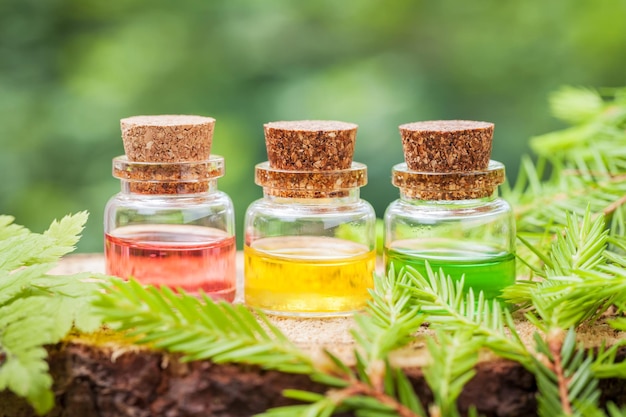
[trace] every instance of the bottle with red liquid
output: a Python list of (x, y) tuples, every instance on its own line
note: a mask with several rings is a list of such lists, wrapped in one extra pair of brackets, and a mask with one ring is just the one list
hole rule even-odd
[(137, 116), (121, 120), (126, 155), (113, 158), (113, 176), (121, 180), (121, 192), (111, 198), (106, 207), (104, 220), (106, 273), (124, 278), (133, 277), (142, 283), (182, 289), (195, 295), (201, 291), (214, 298), (233, 302), (236, 291), (234, 209), (230, 197), (217, 189), (217, 179), (224, 175), (224, 158), (209, 153), (215, 119), (199, 116)]

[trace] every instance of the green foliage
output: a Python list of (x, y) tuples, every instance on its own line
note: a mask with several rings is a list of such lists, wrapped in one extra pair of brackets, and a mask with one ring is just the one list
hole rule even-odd
[(551, 96), (552, 112), (563, 120), (573, 123), (572, 127), (535, 137), (531, 141), (531, 146), (538, 156), (536, 164), (527, 157), (523, 158), (521, 170), (514, 188), (505, 192), (505, 197), (515, 207), (518, 235), (530, 242), (541, 252), (548, 252), (550, 237), (558, 232), (560, 228), (568, 225), (567, 212), (583, 217), (588, 210), (596, 216), (606, 216), (610, 237), (621, 236), (626, 232), (626, 176), (626, 146), (626, 88), (606, 89), (606, 100), (595, 90), (579, 88), (564, 87)]
[(371, 291), (372, 299), (369, 303), (366, 315), (355, 315), (358, 328), (352, 332), (354, 338), (364, 350), (370, 362), (384, 360), (390, 352), (410, 342), (414, 333), (418, 330), (424, 319), (423, 315), (418, 314), (419, 308), (411, 304), (410, 295), (406, 289), (407, 285), (406, 277), (397, 277), (391, 272), (386, 276), (375, 276), (375, 290)]
[(329, 351), (324, 361), (317, 363), (296, 347), (260, 312), (251, 313), (245, 306), (214, 301), (206, 296), (198, 298), (164, 288), (144, 287), (132, 280), (128, 282), (117, 280), (107, 286), (93, 303), (108, 324), (119, 330), (127, 330), (126, 334), (138, 343), (149, 343), (154, 347), (183, 353), (185, 360), (210, 359), (216, 362), (231, 362), (255, 364), (265, 368), (294, 373), (308, 373), (312, 379), (332, 387), (325, 395), (295, 390), (285, 392), (286, 396), (310, 403), (268, 410), (267, 416), (295, 415), (326, 416), (351, 409), (363, 416), (377, 414), (391, 416), (400, 413), (416, 412), (424, 416), (419, 401), (406, 377), (401, 371), (391, 367), (387, 361), (388, 353), (412, 340), (411, 336), (424, 321), (415, 308), (407, 306), (408, 297), (404, 287), (395, 283), (395, 277), (377, 278), (373, 300), (368, 309), (372, 314), (357, 317), (357, 328), (353, 333), (359, 348), (354, 351), (357, 362), (355, 371)]
[(159, 289), (150, 286), (144, 287), (132, 279), (128, 281), (116, 280), (106, 286), (106, 292), (100, 293), (98, 298), (94, 303), (97, 312), (104, 317), (109, 325), (118, 330), (129, 330), (127, 335), (135, 339), (136, 343), (151, 343), (154, 347), (176, 352), (183, 352), (185, 360), (211, 359), (216, 362), (236, 362), (262, 365), (266, 368), (295, 373), (311, 373), (314, 369), (312, 361), (290, 342), (262, 313), (258, 313), (261, 325), (252, 313), (243, 305), (234, 305), (224, 302), (215, 303), (205, 294), (199, 299), (182, 291), (175, 293), (167, 287)]
[[(542, 283), (526, 282), (507, 290), (505, 294), (526, 304), (526, 316), (541, 332), (535, 333), (535, 346), (531, 350), (521, 341), (512, 315), (500, 300), (486, 300), (481, 292), (477, 296), (470, 290), (463, 292), (463, 280), (453, 280), (442, 271), (428, 269), (425, 277), (409, 267), (395, 275), (392, 267), (388, 276), (376, 277), (372, 299), (365, 314), (355, 315), (355, 364), (353, 368), (329, 351), (324, 360), (315, 362), (295, 347), (259, 312), (258, 318), (244, 307), (215, 302), (206, 296), (201, 299), (184, 294), (178, 295), (168, 289), (145, 288), (134, 282), (116, 281), (99, 294), (96, 304), (105, 320), (141, 342), (184, 354), (186, 359), (211, 359), (217, 362), (253, 363), (271, 369), (309, 374), (312, 379), (329, 387), (323, 394), (288, 389), (284, 395), (303, 404), (272, 409), (261, 415), (275, 417), (295, 415), (326, 416), (352, 411), (358, 416), (430, 416), (455, 417), (459, 415), (456, 402), (464, 386), (473, 376), (480, 351), (486, 348), (501, 357), (519, 362), (537, 378), (539, 393), (539, 416), (616, 416), (622, 411), (611, 405), (605, 413), (599, 406), (598, 379), (626, 376), (626, 365), (616, 362), (618, 346), (603, 348), (596, 354), (586, 351), (577, 344), (575, 327), (566, 331), (564, 326), (595, 317), (602, 308), (619, 299), (610, 296), (613, 283), (625, 276), (626, 257), (608, 249), (608, 240), (601, 216), (593, 219), (589, 212), (581, 219), (569, 214), (567, 225), (559, 234), (549, 255), (540, 253), (546, 265), (540, 272), (546, 278)], [(434, 401), (425, 411), (403, 372), (390, 365), (389, 354), (413, 341), (418, 328), (426, 319), (436, 331), (436, 338), (425, 338), (430, 360), (424, 371), (425, 379), (433, 393)], [(605, 279), (604, 292), (595, 291), (589, 296), (589, 282)], [(618, 319), (612, 323), (617, 328), (626, 327), (625, 321)], [(624, 244), (614, 239), (617, 247)]]
[[(205, 296), (201, 301), (183, 293), (180, 297), (166, 289), (143, 288), (134, 282), (115, 282), (96, 302), (106, 320), (145, 343), (185, 354), (187, 359), (208, 358), (218, 361), (254, 363), (272, 369), (308, 373), (312, 379), (329, 386), (323, 394), (288, 389), (284, 394), (303, 403), (269, 410), (263, 416), (326, 416), (349, 411), (358, 416), (427, 416), (458, 417), (456, 402), (465, 384), (472, 378), (481, 349), (519, 363), (535, 376), (539, 389), (539, 416), (620, 416), (625, 412), (610, 403), (605, 411), (599, 407), (598, 379), (611, 377), (626, 378), (626, 365), (616, 360), (622, 343), (600, 348), (598, 352), (585, 351), (576, 341), (576, 328), (583, 323), (592, 322), (613, 305), (621, 312), (626, 310), (626, 247), (624, 205), (626, 153), (609, 151), (626, 138), (626, 90), (611, 90), (612, 100), (606, 101), (592, 90), (567, 88), (555, 94), (551, 101), (555, 114), (575, 127), (534, 139), (533, 146), (541, 157), (536, 164), (525, 158), (522, 178), (506, 195), (516, 203), (522, 261), (533, 274), (505, 290), (501, 299), (489, 300), (470, 289), (463, 292), (463, 280), (452, 280), (443, 270), (433, 271), (428, 267), (424, 276), (409, 266), (396, 275), (391, 267), (388, 276), (378, 277), (366, 312), (355, 316), (356, 329), (352, 333), (356, 344), (353, 368), (329, 351), (318, 364), (299, 351), (259, 312), (260, 329), (254, 315), (243, 307), (217, 304)], [(411, 343), (424, 320), (435, 330), (436, 338), (425, 337), (430, 360), (423, 373), (435, 400), (425, 411), (403, 372), (390, 364), (389, 354)], [(537, 330), (532, 348), (526, 346), (517, 332), (514, 314), (502, 303), (510, 301)], [(619, 318), (609, 321), (615, 329), (626, 329), (626, 320)], [(218, 323), (237, 322), (233, 331)], [(479, 413), (473, 409), (468, 413), (473, 416)]]
[(603, 415), (598, 408), (598, 403), (600, 396), (597, 379), (593, 376), (592, 367), (594, 357), (590, 352), (587, 356), (585, 350), (576, 346), (576, 336), (574, 330), (570, 329), (561, 341), (562, 336), (560, 332), (549, 334), (547, 340), (542, 339), (537, 332), (535, 336), (536, 348), (539, 355), (534, 358), (534, 372), (539, 390), (538, 403), (538, 411), (540, 416), (578, 416)]
[(12, 224), (13, 220), (10, 216), (0, 216), (0, 390), (8, 389), (28, 400), (39, 414), (49, 410), (54, 405), (54, 396), (50, 390), (52, 381), (48, 373), (47, 352), (43, 345), (59, 342), (74, 326), (83, 331), (94, 331), (101, 323), (91, 312), (91, 301), (99, 287), (89, 274), (61, 275), (47, 275), (60, 257), (73, 250), (73, 246), (78, 240), (88, 215), (84, 212), (53, 222), (48, 230), (42, 234), (32, 233), (25, 228)]
[(407, 289), (411, 294), (411, 302), (419, 306), (426, 316), (427, 321), (438, 328), (453, 331), (461, 331), (469, 332), (484, 341), (484, 345), (488, 347), (497, 354), (508, 359), (514, 360), (527, 366), (530, 360), (530, 354), (525, 347), (516, 331), (512, 316), (508, 310), (504, 308), (498, 300), (486, 300), (481, 292), (476, 297), (471, 289), (465, 294), (463, 290), (464, 280), (453, 280), (450, 276), (446, 276), (442, 270), (434, 272), (428, 267), (428, 276), (424, 277), (417, 271), (408, 267), (403, 275), (408, 282)]
[(431, 356), (431, 363), (423, 369), (424, 376), (435, 397), (431, 412), (437, 415), (453, 417), (459, 416), (456, 401), (466, 383), (470, 381), (475, 374), (474, 368), (478, 360), (478, 353), (485, 343), (482, 339), (477, 337), (470, 331), (459, 331), (450, 334), (443, 331), (437, 331), (437, 340), (427, 339), (428, 350)]
[[(505, 289), (503, 297), (530, 310), (528, 316), (541, 330), (545, 331), (550, 328), (560, 328), (565, 329), (577, 326), (588, 320), (595, 320), (613, 304), (623, 305), (626, 301), (626, 260), (623, 255), (608, 250), (608, 242), (615, 242), (616, 246), (622, 245), (623, 238), (613, 238), (609, 240), (604, 218), (600, 216), (594, 219), (588, 209), (582, 220), (572, 213), (566, 216), (568, 226), (558, 233), (547, 254), (543, 254), (531, 244), (522, 239), (524, 244), (541, 259), (541, 267), (533, 269), (537, 275), (545, 278), (540, 281), (519, 280), (516, 284)], [(533, 314), (538, 314), (542, 320), (537, 319)]]

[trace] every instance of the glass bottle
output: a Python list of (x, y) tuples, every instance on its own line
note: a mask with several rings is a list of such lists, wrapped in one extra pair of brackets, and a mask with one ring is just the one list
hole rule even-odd
[(111, 198), (106, 205), (104, 222), (106, 273), (124, 278), (133, 277), (142, 283), (181, 289), (196, 295), (201, 291), (214, 298), (233, 302), (236, 292), (234, 208), (229, 196), (217, 188), (217, 180), (224, 175), (224, 159), (217, 155), (210, 155), (206, 160), (175, 162), (144, 162), (132, 161), (126, 155), (113, 158), (113, 176), (121, 181), (121, 192)]
[[(407, 163), (395, 165), (392, 171), (392, 184), (400, 189), (400, 198), (389, 205), (385, 213), (384, 250), (384, 263), (387, 271), (392, 268), (397, 273), (410, 266), (427, 278), (426, 262), (435, 272), (441, 269), (448, 275), (457, 280), (464, 276), (465, 288), (473, 288), (474, 292), (483, 291), (486, 298), (496, 298), (503, 288), (515, 282), (515, 221), (511, 206), (498, 196), (497, 187), (505, 181), (505, 169), (501, 163), (491, 160), (485, 169), (467, 166), (450, 171), (440, 165), (437, 171), (417, 171), (409, 168)], [(463, 142), (455, 141), (456, 148)]]
[[(371, 205), (359, 197), (359, 187), (366, 185), (366, 166), (352, 161), (347, 168), (311, 170), (304, 164), (294, 163), (305, 168), (301, 170), (274, 168), (270, 161), (256, 165), (255, 182), (263, 188), (264, 197), (252, 203), (247, 210), (245, 218), (244, 273), (245, 303), (271, 314), (291, 316), (329, 316), (344, 315), (363, 309), (369, 297), (368, 289), (372, 288), (375, 265), (375, 214)], [(273, 150), (269, 149), (268, 154), (272, 155)]]

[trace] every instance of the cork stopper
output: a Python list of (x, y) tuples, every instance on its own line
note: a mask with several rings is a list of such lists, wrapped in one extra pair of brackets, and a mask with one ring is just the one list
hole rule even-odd
[(456, 200), (477, 199), (491, 196), (496, 190), (498, 186), (505, 181), (505, 169), (503, 163), (491, 160), (485, 170), (477, 171), (456, 172), (446, 173), (420, 172), (411, 170), (406, 163), (395, 165), (392, 170), (392, 184), (400, 189), (402, 194), (408, 198), (424, 200)]
[(494, 127), (493, 123), (477, 121), (453, 120), (440, 120), (438, 121), (427, 121), (404, 124), (399, 127), (402, 139), (405, 162), (410, 170), (422, 172), (466, 172), (486, 170), (490, 160)]
[(189, 194), (209, 191), (214, 181), (224, 174), (224, 165), (222, 157), (210, 155), (215, 118), (190, 115), (157, 115), (153, 116), (137, 116), (121, 119), (122, 138), (126, 155), (113, 159), (113, 176), (122, 180), (122, 188), (133, 193), (146, 194)]
[(175, 162), (208, 160), (210, 155), (215, 119), (208, 117), (192, 115), (157, 115), (153, 116), (135, 116), (120, 120), (125, 153), (130, 161), (145, 162)]
[(357, 125), (338, 121), (305, 120), (303, 121), (280, 121), (268, 123), (264, 125), (266, 145), (270, 167), (283, 170), (312, 171), (338, 170), (351, 168), (356, 138)]

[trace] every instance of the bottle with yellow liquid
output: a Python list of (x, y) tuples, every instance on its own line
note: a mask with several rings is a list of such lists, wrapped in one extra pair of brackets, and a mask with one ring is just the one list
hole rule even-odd
[(365, 185), (367, 180), (365, 165), (351, 161), (356, 133), (356, 125), (341, 122), (321, 121), (269, 122), (265, 127), (269, 161), (256, 165), (255, 183), (263, 187), (264, 197), (252, 203), (246, 212), (244, 232), (245, 236), (244, 291), (246, 304), (271, 314), (287, 316), (312, 317), (346, 315), (363, 309), (370, 297), (376, 260), (375, 241), (375, 213), (370, 204), (359, 198), (359, 187)]

